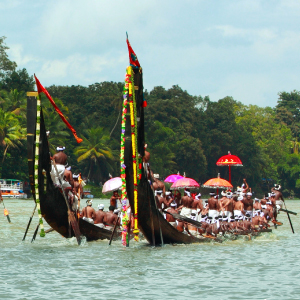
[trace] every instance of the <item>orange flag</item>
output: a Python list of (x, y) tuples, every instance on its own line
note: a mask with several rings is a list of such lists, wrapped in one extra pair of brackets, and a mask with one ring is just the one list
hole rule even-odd
[(60, 116), (62, 120), (72, 132), (77, 142), (77, 143), (81, 143), (83, 140), (77, 136), (77, 134), (75, 130), (69, 123), (64, 116), (57, 106), (52, 98), (48, 92), (42, 85), (35, 75), (34, 73), (34, 75), (39, 95), (42, 91), (45, 94), (55, 109)]

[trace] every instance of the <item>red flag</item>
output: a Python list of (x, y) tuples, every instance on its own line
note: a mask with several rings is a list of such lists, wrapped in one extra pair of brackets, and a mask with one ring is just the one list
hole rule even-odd
[(136, 55), (131, 46), (129, 42), (127, 33), (126, 32), (127, 37), (126, 41), (127, 43), (129, 54), (130, 65), (134, 67), (140, 67), (140, 64)]
[(75, 130), (69, 123), (64, 116), (57, 106), (52, 98), (48, 92), (42, 85), (35, 75), (34, 73), (34, 75), (39, 95), (42, 91), (45, 94), (55, 109), (60, 116), (62, 120), (72, 132), (77, 142), (77, 143), (81, 143), (83, 140), (77, 136), (77, 134)]

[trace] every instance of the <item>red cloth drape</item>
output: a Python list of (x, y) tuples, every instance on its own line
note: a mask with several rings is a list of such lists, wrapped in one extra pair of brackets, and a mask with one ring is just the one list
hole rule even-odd
[(62, 120), (72, 132), (77, 142), (77, 143), (81, 143), (83, 140), (77, 136), (77, 134), (75, 130), (69, 123), (64, 116), (60, 110), (57, 106), (52, 98), (48, 92), (42, 85), (35, 75), (34, 73), (34, 75), (39, 95), (42, 91), (45, 94), (55, 109), (60, 116)]

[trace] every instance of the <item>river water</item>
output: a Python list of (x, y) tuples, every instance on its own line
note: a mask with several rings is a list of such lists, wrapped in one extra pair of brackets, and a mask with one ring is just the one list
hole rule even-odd
[[(75, 238), (67, 240), (55, 232), (48, 233), (44, 239), (38, 236), (34, 243), (30, 242), (35, 228), (38, 222), (37, 213), (34, 218), (25, 242), (21, 241), (35, 202), (28, 200), (5, 199), (5, 204), (10, 213), (12, 223), (8, 223), (4, 215), (0, 216), (0, 299), (221, 299), (300, 299), (300, 276), (299, 272), (300, 260), (300, 222), (298, 216), (290, 215), (296, 233), (292, 234), (286, 214), (281, 212), (278, 218), (284, 224), (272, 233), (268, 233), (249, 241), (242, 239), (234, 241), (227, 241), (221, 244), (212, 242), (204, 244), (180, 245), (166, 245), (162, 247), (149, 247), (146, 241), (132, 242), (129, 248), (124, 248), (118, 240), (108, 247), (108, 241), (84, 242), (78, 247)], [(290, 200), (285, 202), (289, 210), (300, 213), (300, 201)], [(108, 200), (93, 199), (93, 208), (103, 202), (108, 208)], [(50, 227), (45, 223), (45, 229)]]

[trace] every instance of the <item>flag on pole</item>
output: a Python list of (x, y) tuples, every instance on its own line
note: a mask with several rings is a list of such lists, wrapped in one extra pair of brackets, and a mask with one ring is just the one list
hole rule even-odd
[(75, 130), (69, 123), (64, 116), (60, 110), (57, 106), (52, 98), (48, 92), (42, 85), (38, 79), (34, 74), (38, 91), (39, 94), (43, 92), (49, 100), (61, 118), (62, 120), (72, 132), (77, 142), (77, 143), (81, 143), (83, 140), (77, 136), (77, 134)]
[(128, 39), (128, 35), (126, 31), (127, 40), (126, 38), (126, 40), (128, 48), (129, 54), (130, 65), (133, 67), (140, 67), (140, 64), (137, 57), (130, 44)]

